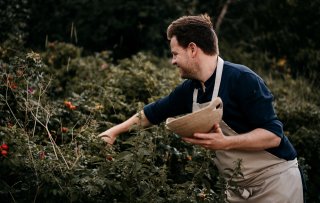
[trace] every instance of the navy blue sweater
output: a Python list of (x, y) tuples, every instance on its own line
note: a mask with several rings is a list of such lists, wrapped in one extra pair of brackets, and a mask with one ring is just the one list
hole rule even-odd
[[(281, 144), (277, 147), (266, 150), (280, 158), (291, 160), (295, 158), (297, 154), (294, 148), (288, 139), (284, 134), (283, 129), (283, 125), (277, 117), (273, 105), (273, 96), (262, 79), (254, 72), (250, 69), (242, 65), (232, 63), (225, 61), (222, 76), (220, 87), (218, 95), (223, 101), (223, 120), (235, 131), (240, 134), (248, 132), (258, 128), (262, 128), (272, 132), (281, 138)], [(194, 89), (198, 87), (198, 94), (197, 103), (204, 103), (211, 100), (215, 81), (215, 72), (205, 83), (206, 90), (203, 92), (200, 82), (193, 80), (186, 80), (178, 86), (167, 96), (153, 103), (149, 104), (144, 107), (144, 112), (149, 121), (154, 124), (158, 124), (168, 118), (192, 112), (193, 93)]]

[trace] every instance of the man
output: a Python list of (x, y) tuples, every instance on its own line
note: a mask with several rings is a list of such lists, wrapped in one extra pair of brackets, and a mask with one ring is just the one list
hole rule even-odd
[(214, 98), (219, 97), (223, 100), (223, 121), (218, 125), (214, 125), (212, 130), (208, 133), (196, 133), (191, 137), (182, 140), (215, 151), (216, 155), (215, 163), (222, 174), (230, 173), (226, 168), (233, 168), (234, 161), (242, 159), (242, 170), (244, 177), (234, 178), (240, 189), (236, 191), (227, 190), (227, 198), (229, 202), (282, 202), (303, 202), (302, 183), (297, 161), (295, 150), (283, 132), (283, 127), (276, 115), (272, 105), (273, 97), (261, 78), (251, 70), (244, 66), (224, 61), (219, 57), (218, 40), (213, 28), (210, 18), (206, 15), (198, 16), (184, 16), (171, 23), (167, 30), (167, 36), (170, 43), (172, 55), (172, 63), (178, 67), (182, 78), (187, 79), (167, 96), (153, 103), (146, 105), (142, 111), (124, 122), (109, 129), (98, 136), (111, 145), (120, 133), (126, 132), (134, 125), (145, 127), (162, 122), (167, 118), (196, 111), (204, 106)]

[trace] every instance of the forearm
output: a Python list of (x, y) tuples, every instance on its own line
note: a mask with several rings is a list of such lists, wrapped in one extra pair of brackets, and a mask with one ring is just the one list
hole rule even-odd
[(148, 120), (143, 111), (141, 111), (122, 123), (115, 126), (105, 131), (98, 135), (100, 137), (106, 142), (110, 144), (113, 144), (118, 136), (122, 133), (130, 131), (134, 126), (137, 126), (139, 128), (143, 128), (147, 127), (151, 125), (150, 121)]
[(281, 142), (281, 138), (273, 133), (267, 130), (259, 128), (256, 129), (250, 132), (233, 136), (225, 136), (227, 144), (226, 145), (226, 149), (234, 149), (243, 150), (254, 151), (263, 150), (279, 146), (280, 142)]
[(269, 131), (264, 129), (259, 128), (247, 133), (230, 136), (225, 136), (222, 131), (218, 124), (213, 127), (212, 132), (208, 133), (196, 133), (191, 137), (183, 137), (182, 139), (187, 142), (194, 144), (213, 150), (237, 150), (258, 151), (279, 146), (280, 142), (281, 142), (281, 138)]
[(137, 126), (139, 128), (143, 128), (147, 127), (151, 125), (150, 121), (147, 119), (143, 111), (140, 112), (134, 115), (130, 118), (122, 123), (111, 128), (110, 127), (114, 133), (118, 134), (130, 131), (134, 126)]

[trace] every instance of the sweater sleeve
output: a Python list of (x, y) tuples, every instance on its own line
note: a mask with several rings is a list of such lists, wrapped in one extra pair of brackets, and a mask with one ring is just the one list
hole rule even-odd
[(239, 77), (238, 83), (237, 87), (239, 91), (235, 94), (239, 104), (240, 109), (249, 125), (255, 128), (262, 128), (272, 132), (282, 138), (283, 136), (283, 125), (277, 117), (273, 105), (273, 96), (262, 79), (257, 75), (253, 73), (247, 72), (243, 72)]
[(237, 88), (240, 88), (236, 95), (242, 112), (244, 115), (244, 119), (250, 123), (248, 124), (254, 128), (262, 128), (274, 133), (276, 135), (280, 137), (281, 139), (280, 145), (277, 147), (267, 149), (267, 151), (283, 159), (290, 160), (294, 159), (297, 155), (296, 151), (288, 139), (284, 134), (283, 129), (283, 125), (276, 115), (275, 110), (273, 106), (273, 96), (262, 79), (257, 75), (250, 72), (246, 72), (241, 74), (239, 78)]
[(172, 117), (183, 114), (188, 113), (189, 109), (189, 105), (191, 96), (189, 95), (190, 91), (187, 90), (191, 88), (190, 83), (190, 82), (186, 81), (180, 85), (175, 88), (169, 95), (154, 102), (149, 104), (144, 107), (144, 112), (149, 121), (153, 124), (158, 124), (160, 123), (169, 117)]

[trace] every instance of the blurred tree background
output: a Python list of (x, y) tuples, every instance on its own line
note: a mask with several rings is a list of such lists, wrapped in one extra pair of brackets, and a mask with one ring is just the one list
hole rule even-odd
[[(19, 96), (14, 96), (17, 91), (6, 71), (24, 68), (31, 66), (16, 61), (23, 53), (33, 51), (39, 52), (43, 58), (45, 70), (55, 77), (47, 95), (57, 108), (64, 98), (72, 98), (76, 95), (81, 95), (82, 100), (78, 100), (79, 106), (83, 103), (83, 107), (79, 108), (84, 117), (75, 116), (70, 124), (87, 117), (87, 112), (82, 109), (89, 100), (99, 107), (101, 97), (107, 106), (112, 106), (112, 110), (105, 110), (93, 119), (98, 122), (107, 120), (118, 123), (137, 110), (137, 100), (147, 103), (170, 90), (169, 86), (174, 86), (176, 79), (174, 74), (167, 70), (167, 59), (170, 55), (166, 34), (166, 29), (170, 22), (183, 15), (194, 15), (206, 13), (210, 15), (219, 38), (220, 52), (224, 59), (244, 64), (262, 74), (275, 95), (275, 106), (279, 116), (284, 123), (286, 133), (295, 145), (301, 158), (300, 162), (307, 176), (309, 189), (307, 198), (312, 202), (320, 202), (319, 190), (320, 146), (319, 132), (320, 118), (320, 100), (318, 79), (320, 74), (320, 1), (302, 0), (270, 0), (266, 1), (250, 0), (161, 0), (45, 0), (0, 0), (0, 64), (2, 79), (0, 94), (7, 96), (9, 83), (13, 102)], [(0, 128), (13, 119), (7, 108), (10, 104), (0, 100)], [(104, 92), (103, 96), (85, 89), (93, 86)], [(81, 141), (89, 146), (95, 146), (96, 140), (87, 141), (84, 137)], [(100, 128), (85, 131), (96, 135)], [(110, 95), (114, 96), (113, 100), (121, 102), (109, 104)], [(24, 166), (10, 165), (20, 172)], [(176, 153), (176, 149), (169, 144), (165, 146)], [(97, 153), (98, 149), (92, 147), (91, 152)], [(170, 186), (159, 193), (170, 191)], [(91, 84), (93, 80), (107, 80), (98, 82)], [(121, 80), (122, 75), (127, 75), (126, 80)], [(0, 132), (1, 138), (6, 139), (4, 134)], [(132, 182), (132, 187), (136, 187), (137, 182)], [(113, 163), (115, 167), (121, 168), (117, 163)], [(38, 168), (43, 170), (41, 161)], [(102, 73), (95, 77), (94, 72)], [(20, 100), (12, 104), (17, 106)], [(75, 177), (71, 171), (69, 177)], [(151, 85), (154, 89), (146, 90)], [(14, 131), (5, 127), (6, 131)], [(110, 187), (115, 183), (110, 181)], [(47, 192), (48, 197), (53, 193)], [(0, 189), (0, 196), (4, 190)], [(182, 196), (177, 193), (177, 198)], [(97, 196), (103, 194), (97, 192)]]

